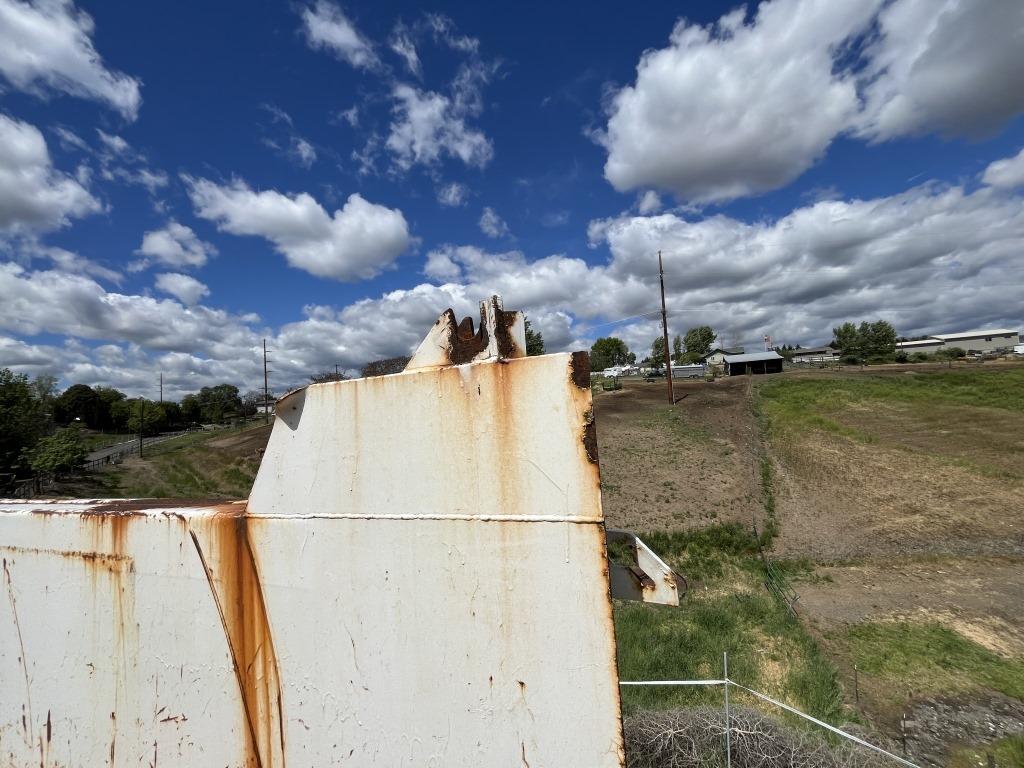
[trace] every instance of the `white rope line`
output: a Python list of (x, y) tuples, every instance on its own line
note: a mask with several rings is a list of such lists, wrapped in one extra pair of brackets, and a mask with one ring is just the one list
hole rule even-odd
[(687, 685), (705, 686), (722, 685), (732, 685), (765, 701), (775, 705), (858, 744), (888, 757), (909, 768), (920, 768), (919, 766), (903, 758), (844, 731), (766, 695), (735, 682), (730, 679), (722, 680), (666, 681), (620, 681), (620, 685), (629, 686), (646, 686)]

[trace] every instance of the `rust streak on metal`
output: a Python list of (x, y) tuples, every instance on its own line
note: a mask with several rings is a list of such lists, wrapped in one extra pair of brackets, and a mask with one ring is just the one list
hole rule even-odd
[(69, 559), (79, 559), (100, 564), (108, 568), (122, 567), (117, 564), (133, 560), (130, 556), (119, 554), (113, 554), (91, 551), (67, 550), (30, 548), (4, 545), (0, 546), (0, 550), (20, 554), (57, 556)]
[(279, 671), (263, 593), (254, 553), (249, 538), (250, 519), (237, 508), (229, 507), (203, 521), (212, 536), (213, 552), (205, 552), (195, 531), (189, 531), (210, 585), (214, 600), (222, 622), (242, 700), (253, 752), (251, 756), (258, 768), (275, 764), (273, 757), (277, 751), (283, 766), (284, 754), (284, 734)]
[(581, 389), (590, 389), (590, 370), (589, 353), (585, 351), (572, 352), (570, 363), (570, 378), (577, 387)]
[(19, 645), (19, 659), (24, 675), (26, 701), (28, 717), (26, 721), (23, 707), (22, 723), (30, 744), (32, 741), (32, 731), (31, 727), (33, 723), (32, 716), (31, 691), (30, 681), (23, 637), (17, 610), (16, 599), (14, 593), (12, 581), (7, 558), (2, 558), (2, 565), (4, 578), (12, 613), (13, 620)]

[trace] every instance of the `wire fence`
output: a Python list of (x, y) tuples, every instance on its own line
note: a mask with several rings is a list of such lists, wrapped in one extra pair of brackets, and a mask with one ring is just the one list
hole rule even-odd
[(724, 760), (727, 768), (732, 768), (735, 753), (732, 742), (734, 734), (741, 735), (749, 733), (747, 728), (738, 729), (730, 711), (729, 692), (731, 687), (750, 695), (759, 700), (781, 709), (835, 735), (862, 749), (870, 750), (894, 762), (909, 768), (920, 768), (918, 765), (856, 735), (843, 730), (801, 711), (794, 707), (753, 689), (731, 680), (728, 676), (728, 655), (723, 653), (723, 675), (722, 679), (696, 680), (619, 681), (621, 686), (719, 686), (723, 687), (724, 749)]

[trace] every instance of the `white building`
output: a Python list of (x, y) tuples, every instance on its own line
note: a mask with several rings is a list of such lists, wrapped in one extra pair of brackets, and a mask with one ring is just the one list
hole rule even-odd
[(931, 338), (913, 341), (897, 342), (896, 350), (909, 354), (918, 353), (933, 354), (943, 349), (958, 348), (968, 352), (986, 352), (1012, 349), (1020, 342), (1019, 331), (1007, 329), (983, 329), (971, 331), (943, 334), (934, 334)]
[(1019, 342), (1019, 332), (1015, 330), (1003, 329), (991, 329), (945, 334), (935, 334), (933, 337), (943, 342), (946, 347), (958, 347), (967, 351), (987, 352), (1002, 349), (1010, 349)]
[(807, 348), (801, 348), (794, 350), (790, 360), (794, 363), (814, 363), (831, 362), (839, 358), (839, 354), (837, 350), (827, 346)]
[(943, 342), (936, 338), (929, 338), (920, 340), (900, 342), (896, 342), (896, 352), (903, 352), (909, 355), (916, 353), (933, 354), (943, 348)]

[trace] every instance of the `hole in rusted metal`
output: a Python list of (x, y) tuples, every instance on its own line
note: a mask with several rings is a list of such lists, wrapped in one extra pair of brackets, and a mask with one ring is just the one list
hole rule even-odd
[(588, 410), (585, 415), (584, 428), (583, 430), (582, 441), (586, 451), (588, 459), (591, 463), (599, 464), (598, 453), (598, 448), (596, 430), (596, 426), (592, 409)]
[(585, 351), (572, 352), (570, 363), (570, 378), (577, 387), (581, 389), (590, 389), (590, 372), (589, 353)]

